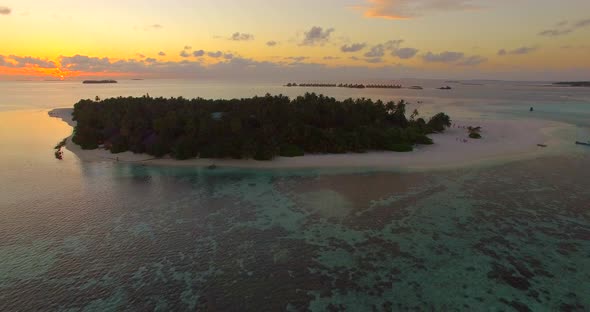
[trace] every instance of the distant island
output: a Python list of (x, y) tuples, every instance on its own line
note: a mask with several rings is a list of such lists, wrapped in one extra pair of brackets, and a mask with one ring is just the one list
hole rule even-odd
[(401, 89), (402, 87), (401, 85), (395, 84), (390, 85), (386, 84), (347, 84), (339, 83), (341, 84), (325, 83), (289, 83), (284, 86), (289, 87), (328, 87), (349, 88), (353, 88), (360, 89), (371, 88), (394, 89)]
[(571, 82), (558, 82), (552, 84), (554, 85), (562, 86), (579, 87), (590, 87), (590, 81), (575, 81)]
[(106, 84), (119, 83), (115, 80), (85, 80), (84, 79), (83, 84)]
[(367, 99), (349, 99), (341, 101), (326, 96), (308, 93), (293, 99), (280, 95), (228, 100), (187, 99), (183, 98), (121, 97), (102, 100), (82, 100), (75, 104), (72, 116), (76, 124), (72, 141), (85, 150), (104, 148), (115, 154), (124, 152), (143, 153), (158, 157), (169, 155), (178, 160), (195, 158), (272, 160), (275, 156), (292, 157), (308, 154), (335, 154), (351, 152), (362, 153), (368, 151), (412, 151), (416, 144), (434, 144), (427, 135), (444, 131), (451, 126), (451, 118), (444, 113), (439, 113), (427, 120), (420, 118), (416, 109), (406, 118), (406, 101), (384, 103)]

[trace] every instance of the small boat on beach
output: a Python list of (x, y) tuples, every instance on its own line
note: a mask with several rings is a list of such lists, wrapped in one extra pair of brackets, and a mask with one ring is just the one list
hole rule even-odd
[(576, 141), (575, 144), (580, 145), (590, 146), (590, 142), (584, 142)]

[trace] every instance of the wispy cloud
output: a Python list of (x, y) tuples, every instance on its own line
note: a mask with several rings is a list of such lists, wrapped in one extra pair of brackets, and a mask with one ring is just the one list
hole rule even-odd
[(278, 42), (273, 40), (266, 42), (266, 45), (270, 47), (273, 47), (278, 45)]
[(166, 56), (166, 53), (162, 51), (161, 51), (157, 54), (160, 56)]
[(464, 58), (465, 57), (464, 53), (460, 52), (445, 51), (437, 54), (436, 53), (428, 52), (424, 55), (422, 57), (424, 61), (428, 62), (451, 63), (456, 62)]
[(555, 28), (547, 29), (542, 31), (538, 33), (539, 36), (554, 37), (566, 35), (576, 31), (583, 28), (590, 26), (590, 18), (571, 22), (569, 21), (563, 21), (558, 23)]
[(380, 58), (384, 57), (386, 54), (403, 59), (409, 59), (413, 57), (417, 54), (419, 50), (414, 48), (408, 47), (400, 47), (404, 42), (404, 40), (389, 40), (387, 42), (375, 45), (371, 47), (369, 51), (364, 54), (365, 57), (371, 59)]
[(487, 61), (487, 59), (478, 55), (471, 56), (467, 56), (462, 52), (449, 51), (445, 51), (440, 53), (433, 53), (429, 51), (426, 54), (422, 55), (422, 59), (426, 62), (433, 63), (444, 63), (456, 65), (461, 66), (475, 66), (483, 63)]
[(211, 51), (213, 52), (208, 52), (207, 55), (212, 58), (221, 58), (219, 57), (223, 56), (223, 52), (219, 51), (214, 51), (216, 52)]
[(341, 47), (341, 51), (346, 53), (349, 52), (357, 52), (365, 48), (368, 45), (365, 43), (354, 43), (349, 45), (347, 44), (346, 44)]
[(365, 0), (365, 5), (356, 6), (355, 9), (364, 11), (364, 17), (373, 18), (380, 18), (396, 20), (400, 20), (413, 18), (421, 16), (428, 12), (439, 11), (459, 11), (479, 9), (482, 7), (474, 3), (476, 1), (470, 0)]
[(376, 64), (374, 63), (379, 63), (383, 62), (383, 59), (380, 57), (374, 57), (372, 58), (365, 58), (365, 60), (367, 63), (371, 63)]
[(500, 56), (511, 55), (523, 55), (531, 53), (538, 50), (538, 47), (532, 47), (522, 46), (524, 47), (517, 48), (512, 50), (500, 49), (497, 54)]
[(249, 41), (254, 40), (254, 35), (252, 34), (236, 32), (234, 34), (233, 33), (229, 39), (233, 41)]
[(548, 37), (556, 36), (560, 36), (568, 34), (572, 32), (574, 30), (570, 29), (547, 29), (549, 30), (545, 30), (539, 33), (540, 36), (550, 36)]
[(52, 61), (45, 59), (38, 58), (29, 56), (20, 56), (14, 55), (6, 56), (0, 55), (0, 66), (16, 68), (22, 68), (30, 66), (42, 68), (56, 68), (56, 63)]
[(402, 48), (395, 50), (391, 53), (395, 56), (401, 59), (409, 59), (414, 57), (419, 51), (418, 49), (412, 48)]
[(12, 13), (12, 9), (8, 7), (2, 6), (0, 6), (0, 15), (10, 15)]
[(582, 20), (581, 20), (575, 23), (574, 26), (574, 27), (579, 28), (590, 26), (590, 18)]
[(331, 34), (336, 30), (333, 28), (323, 29), (322, 27), (314, 26), (309, 31), (305, 32), (303, 41), (299, 45), (306, 46), (321, 46), (329, 42)]
[(462, 66), (476, 66), (483, 63), (487, 61), (487, 58), (477, 55), (473, 56), (465, 57), (457, 63), (457, 65)]
[(405, 41), (402, 40), (390, 40), (384, 43), (375, 45), (371, 47), (369, 51), (364, 54), (364, 56), (370, 58), (383, 57), (387, 51), (394, 51), (398, 49), (400, 45)]

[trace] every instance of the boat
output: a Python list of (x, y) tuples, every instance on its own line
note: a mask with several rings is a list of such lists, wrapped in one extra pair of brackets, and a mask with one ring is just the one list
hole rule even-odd
[(574, 142), (578, 145), (581, 145), (590, 146), (590, 142), (583, 142), (578, 141)]
[(537, 146), (545, 148), (546, 147), (548, 146), (544, 144), (537, 144)]

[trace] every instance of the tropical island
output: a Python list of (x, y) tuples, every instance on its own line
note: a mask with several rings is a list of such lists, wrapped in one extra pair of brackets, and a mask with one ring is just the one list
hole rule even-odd
[(566, 82), (559, 82), (553, 83), (553, 85), (560, 86), (579, 87), (590, 87), (590, 81), (570, 81)]
[(108, 84), (119, 83), (115, 80), (85, 80), (84, 79), (83, 84)]
[(364, 89), (400, 89), (403, 87), (398, 84), (354, 84), (340, 83), (338, 84), (332, 83), (288, 83), (283, 86), (290, 87), (310, 87), (333, 88), (341, 88)]
[(99, 100), (82, 100), (75, 104), (72, 115), (76, 125), (72, 141), (86, 150), (104, 148), (115, 154), (129, 151), (160, 157), (167, 155), (180, 160), (195, 158), (271, 160), (277, 156), (287, 157), (302, 156), (306, 154), (340, 154), (349, 152), (384, 151), (409, 152), (418, 144), (427, 145), (434, 143), (427, 135), (443, 131), (451, 125), (450, 117), (443, 113), (438, 113), (427, 120), (419, 117), (419, 112), (415, 110), (406, 118), (406, 101), (384, 103), (367, 99), (349, 99), (341, 101), (326, 96), (309, 93), (293, 99), (280, 95), (228, 100), (187, 99), (183, 98), (122, 97)]

